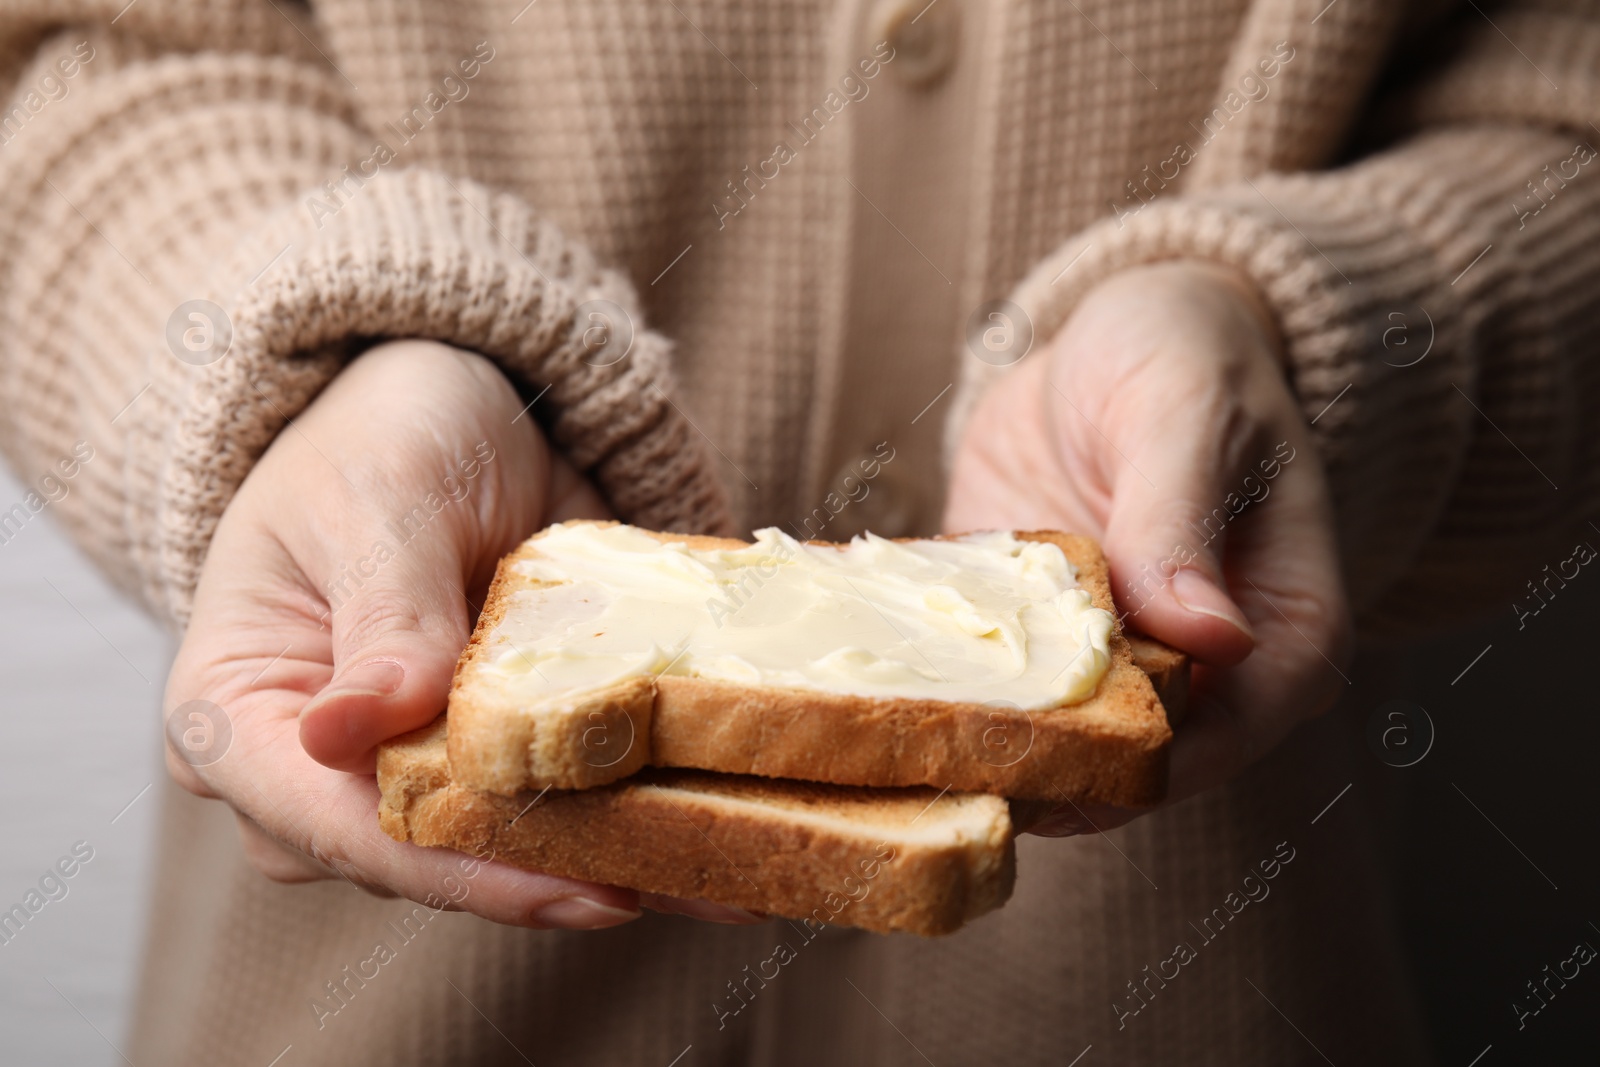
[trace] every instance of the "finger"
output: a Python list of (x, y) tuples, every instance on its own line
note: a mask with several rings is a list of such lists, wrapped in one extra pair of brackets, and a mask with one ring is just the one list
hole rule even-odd
[(564, 456), (552, 452), (550, 462), (549, 502), (545, 518), (550, 524), (577, 519), (609, 519), (614, 516), (590, 479), (581, 476)]
[(487, 845), (476, 854), (397, 842), (381, 831), (374, 816), (380, 797), (375, 780), (318, 767), (306, 760), (293, 791), (271, 790), (279, 799), (267, 802), (265, 792), (251, 790), (243, 794), (252, 816), (281, 839), (362, 887), (378, 886), (437, 910), (464, 910), (499, 923), (542, 929), (601, 929), (639, 918), (639, 896), (636, 891), (518, 869), (504, 862)]
[(1271, 484), (1271, 504), (1259, 507), (1247, 522), (1239, 523), (1230, 542), (1230, 555), (1244, 579), (1235, 591), (1258, 633), (1273, 626), (1275, 636), (1298, 646), (1302, 655), (1313, 651), (1334, 674), (1333, 665), (1343, 663), (1351, 643), (1352, 631), (1340, 560), (1329, 488), (1314, 446), (1302, 427), (1275, 448), (1285, 459), (1280, 476)]
[(1104, 804), (1086, 803), (1080, 804), (1069, 801), (1023, 832), (1045, 837), (1062, 837), (1101, 833), (1124, 825), (1146, 811)]
[(947, 534), (989, 529), (1035, 530), (1056, 529), (1099, 537), (1103, 531), (1103, 514), (1095, 511), (1106, 500), (1102, 485), (1069, 468), (1051, 433), (1045, 399), (1056, 397), (1047, 380), (1049, 362), (1044, 359), (1028, 359), (986, 395), (972, 415), (954, 456), (942, 528)]
[(1329, 709), (1344, 683), (1309, 647), (1302, 652), (1269, 637), (1263, 641), (1263, 654), (1253, 656), (1242, 666), (1219, 671), (1197, 670), (1189, 711), (1174, 736), (1170, 751), (1169, 801), (1181, 800), (1230, 780), (1271, 751), (1296, 725)]
[(693, 900), (650, 893), (640, 894), (640, 905), (663, 914), (675, 914), (710, 922), (731, 925), (752, 925), (767, 921), (767, 916), (729, 905), (719, 904), (704, 900)]
[(197, 772), (195, 768), (176, 754), (169, 742), (164, 748), (165, 763), (169, 775), (175, 783), (192, 795), (205, 799), (218, 799), (220, 794), (213, 790)]
[(1229, 550), (1242, 577), (1238, 596), (1257, 633), (1259, 653), (1237, 667), (1226, 670), (1197, 669), (1193, 682), (1191, 712), (1175, 735), (1171, 759), (1172, 796), (1181, 798), (1229, 778), (1266, 753), (1297, 725), (1327, 710), (1350, 684), (1346, 668), (1354, 641), (1349, 608), (1345, 597), (1324, 478), (1312, 455), (1290, 466), (1275, 483), (1271, 507), (1264, 507), (1251, 523), (1241, 524)]
[(1225, 487), (1233, 478), (1238, 459), (1225, 453), (1224, 434), (1202, 413), (1169, 423), (1161, 440), (1118, 467), (1104, 544), (1117, 603), (1133, 627), (1189, 653), (1205, 664), (1228, 665), (1242, 661), (1255, 646), (1255, 635), (1245, 614), (1226, 589), (1222, 567), (1223, 541), (1240, 500), (1246, 499)]
[(272, 881), (288, 884), (298, 884), (329, 879), (337, 876), (310, 857), (281, 843), (266, 832), (248, 816), (235, 811), (237, 829), (246, 859), (256, 871)]
[[(454, 666), (470, 632), (463, 586), (463, 565), (446, 530), (425, 530), (391, 550), (340, 563), (328, 585), (332, 629), (334, 676), (306, 706), (300, 716), (300, 740), (309, 756), (328, 766), (358, 773), (372, 773), (377, 744), (432, 721), (445, 707)], [(393, 538), (371, 542), (387, 549)]]

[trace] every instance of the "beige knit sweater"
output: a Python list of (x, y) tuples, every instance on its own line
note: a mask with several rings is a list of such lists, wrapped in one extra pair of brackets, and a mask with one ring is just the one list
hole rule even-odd
[[(182, 624), (211, 529), (254, 459), (360, 346), (385, 335), (433, 337), (488, 354), (526, 391), (542, 424), (630, 520), (668, 528), (790, 526), (811, 534), (931, 531), (942, 503), (941, 439), (997, 374), (965, 344), (969, 316), (986, 301), (1009, 296), (1046, 339), (1093, 283), (1125, 265), (1182, 255), (1227, 261), (1250, 274), (1274, 309), (1287, 342), (1288, 371), (1330, 468), (1351, 591), (1368, 625), (1431, 623), (1502, 603), (1597, 499), (1597, 446), (1581, 425), (1600, 397), (1600, 168), (1600, 15), (1592, 3), (1402, 4), (1387, 0), (883, 0), (325, 0), (0, 0), (0, 196), (0, 448), (26, 480), (74, 470), (70, 494), (42, 490), (0, 517), (5, 536), (48, 504), (106, 571), (161, 616)], [(1306, 743), (1312, 731), (1239, 783), (1100, 840), (1027, 843), (1017, 902), (945, 943), (832, 934), (723, 1031), (710, 1005), (782, 930), (716, 930), (665, 919), (591, 936), (533, 935), (443, 916), (319, 1030), (311, 1004), (405, 910), (337, 887), (269, 887), (243, 869), (215, 807), (171, 799), (150, 962), (130, 1056), (138, 1063), (303, 1062), (572, 1062), (665, 1064), (692, 1045), (683, 1062), (1067, 1062), (1085, 1046), (1117, 1063), (1297, 1062), (1308, 1055), (1280, 1008), (1339, 1062), (1416, 1062), (1407, 995), (1395, 974), (1363, 836), (1304, 821), (1346, 777), (1338, 745)], [(1210, 976), (1133, 1001), (1128, 986), (1284, 839), (1310, 858), (1199, 960)], [(886, 447), (894, 454), (867, 498), (836, 510), (837, 472)], [(593, 360), (583, 343), (596, 307), (634, 333), (625, 359)], [(228, 344), (185, 343), (194, 301), (211, 301)]]

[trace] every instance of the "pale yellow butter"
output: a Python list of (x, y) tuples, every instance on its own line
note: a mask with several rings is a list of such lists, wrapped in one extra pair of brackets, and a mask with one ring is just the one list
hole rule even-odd
[(690, 550), (684, 542), (664, 543), (633, 527), (574, 522), (552, 527), (536, 541), (538, 556), (514, 564), (517, 574), (549, 585), (513, 593), (507, 613), (488, 639), (488, 668), (530, 703), (571, 690), (595, 688), (624, 678), (666, 673), (756, 685), (792, 687), (872, 697), (895, 696), (1044, 708), (1086, 699), (1108, 669), (1113, 616), (1092, 604), (1063, 553), (1053, 544), (1017, 540), (1010, 532), (972, 534), (955, 540), (897, 543), (868, 533), (842, 548), (807, 545), (772, 527), (758, 531), (753, 545), (729, 550)]

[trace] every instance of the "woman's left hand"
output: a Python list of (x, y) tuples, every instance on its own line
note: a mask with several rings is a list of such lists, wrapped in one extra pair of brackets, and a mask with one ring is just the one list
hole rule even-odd
[[(1285, 379), (1272, 318), (1249, 281), (1219, 265), (1182, 261), (1129, 269), (1103, 282), (1086, 297), (1057, 336), (986, 395), (967, 426), (955, 461), (945, 518), (945, 529), (1058, 529), (1092, 535), (1103, 543), (1123, 623), (1191, 654), (1197, 661), (1190, 708), (1172, 743), (1169, 801), (1224, 783), (1278, 744), (1297, 724), (1328, 709), (1344, 685), (1352, 631), (1339, 569), (1328, 486), (1306, 421)], [(1068, 806), (1032, 832), (1056, 835), (1103, 830), (1135, 818), (1141, 811)]]

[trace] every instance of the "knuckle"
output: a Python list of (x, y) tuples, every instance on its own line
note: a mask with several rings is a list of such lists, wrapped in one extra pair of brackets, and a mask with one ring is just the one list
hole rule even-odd
[(237, 829), (243, 854), (250, 867), (260, 875), (278, 884), (297, 884), (318, 880), (322, 877), (311, 865), (295, 855), (247, 816), (236, 812)]
[(360, 591), (341, 618), (336, 615), (340, 647), (347, 649), (363, 649), (376, 644), (385, 637), (396, 632), (414, 633), (423, 629), (416, 603), (403, 589), (369, 587)]
[(291, 824), (291, 840), (282, 840), (249, 815), (235, 811), (237, 826), (246, 859), (257, 872), (272, 881), (284, 884), (297, 884), (315, 881), (341, 879), (378, 895), (391, 895), (387, 888), (373, 882), (340, 844), (314, 823), (308, 837)]
[[(1269, 592), (1271, 606), (1268, 610), (1269, 616), (1281, 613), (1283, 617), (1309, 639), (1300, 641), (1300, 655), (1321, 661), (1321, 655), (1325, 654), (1337, 664), (1347, 659), (1353, 632), (1349, 619), (1349, 610), (1342, 592), (1333, 588), (1316, 590), (1278, 588)], [(1315, 644), (1315, 648), (1305, 646)]]
[(379, 886), (351, 856), (337, 835), (329, 833), (320, 826), (314, 824), (302, 849), (309, 859), (327, 872), (323, 877), (340, 878), (360, 888), (373, 890)]
[(1353, 658), (1356, 644), (1356, 627), (1352, 610), (1346, 598), (1340, 590), (1329, 605), (1328, 614), (1330, 633), (1330, 642), (1334, 647), (1336, 653), (1330, 653), (1337, 663), (1347, 663)]
[(319, 880), (318, 876), (300, 868), (291, 866), (274, 857), (269, 857), (246, 846), (246, 860), (255, 872), (268, 880), (278, 884), (289, 885), (302, 884)]
[(219, 799), (220, 795), (203, 779), (196, 769), (176, 756), (169, 747), (164, 752), (165, 766), (169, 777), (180, 787), (190, 794), (203, 799)]
[(1301, 696), (1299, 703), (1302, 721), (1316, 718), (1332, 708), (1347, 688), (1347, 672), (1355, 650), (1355, 632), (1348, 604), (1341, 590), (1335, 588), (1326, 591), (1288, 594), (1274, 601), (1298, 631), (1290, 630), (1284, 634), (1295, 689)]
[(1330, 595), (1312, 599), (1310, 623), (1316, 629), (1307, 631), (1316, 635), (1318, 644), (1328, 660), (1342, 669), (1348, 665), (1354, 654), (1354, 631), (1348, 608), (1342, 595)]

